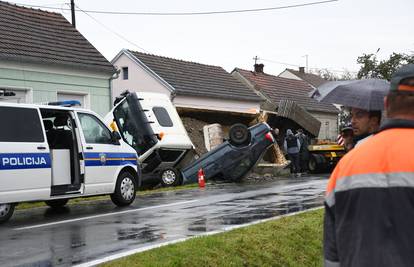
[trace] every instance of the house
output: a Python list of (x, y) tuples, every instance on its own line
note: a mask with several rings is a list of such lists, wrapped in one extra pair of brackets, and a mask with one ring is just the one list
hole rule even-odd
[(91, 109), (103, 115), (109, 111), (111, 105), (110, 86), (110, 81), (115, 71), (113, 67), (92, 44), (79, 33), (61, 14), (23, 7), (0, 1), (0, 101), (24, 103), (40, 103), (61, 100), (79, 100), (83, 107)]
[(303, 67), (299, 67), (299, 70), (287, 69), (286, 69), (281, 73), (277, 76), (284, 78), (292, 79), (297, 80), (302, 80), (306, 82), (311, 86), (314, 88), (316, 88), (326, 82), (328, 82), (326, 80), (319, 76), (314, 74), (308, 73), (305, 72), (305, 68)]
[[(307, 95), (314, 89), (307, 82), (297, 79), (290, 79), (267, 74), (263, 72), (264, 64), (256, 64), (254, 72), (237, 68), (232, 71), (232, 75), (237, 78), (248, 86), (253, 90), (259, 92), (272, 102), (276, 104), (278, 109), (278, 113), (287, 113), (294, 120), (298, 122), (302, 121), (301, 128), (309, 121), (315, 118), (320, 122), (320, 129), (317, 135), (318, 139), (326, 139), (335, 140), (338, 132), (337, 119), (339, 111), (332, 104), (320, 103)], [(303, 108), (306, 112), (300, 110)]]
[(115, 97), (125, 90), (140, 92), (146, 91), (163, 93), (169, 95), (179, 112), (191, 111), (202, 112), (216, 112), (237, 114), (241, 116), (249, 116), (257, 114), (260, 110), (260, 102), (262, 99), (243, 84), (233, 77), (221, 67), (208, 65), (159, 56), (124, 49), (112, 60), (112, 64), (122, 71), (119, 78), (113, 81), (113, 96)]

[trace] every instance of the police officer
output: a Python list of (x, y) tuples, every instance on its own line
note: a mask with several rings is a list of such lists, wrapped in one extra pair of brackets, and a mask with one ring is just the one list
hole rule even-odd
[(414, 147), (414, 63), (402, 67), (392, 76), (390, 90), (384, 101), (388, 119), (381, 127), (379, 132), (345, 155), (337, 165), (328, 182), (325, 204), (324, 239), (324, 248), (325, 266), (414, 266), (414, 255), (413, 251), (414, 237), (414, 159), (413, 155)]

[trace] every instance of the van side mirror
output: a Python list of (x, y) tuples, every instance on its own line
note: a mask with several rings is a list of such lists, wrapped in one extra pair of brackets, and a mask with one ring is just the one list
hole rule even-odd
[(112, 133), (111, 131), (112, 142), (115, 144), (119, 144), (119, 140), (121, 139), (121, 135), (118, 133), (120, 132), (114, 131)]

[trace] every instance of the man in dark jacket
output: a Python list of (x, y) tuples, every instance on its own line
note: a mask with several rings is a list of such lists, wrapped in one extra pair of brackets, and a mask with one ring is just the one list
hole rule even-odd
[(299, 139), (300, 145), (299, 157), (300, 161), (300, 172), (302, 173), (306, 173), (308, 169), (309, 153), (308, 147), (309, 145), (309, 140), (308, 136), (304, 133), (302, 129), (298, 129), (297, 132), (296, 137)]
[(296, 177), (300, 176), (300, 161), (299, 157), (300, 145), (299, 139), (294, 135), (291, 129), (287, 129), (286, 134), (286, 136), (284, 142), (284, 148), (287, 153), (289, 158), (291, 162), (291, 173)]
[(389, 93), (384, 101), (388, 119), (381, 127), (379, 132), (346, 154), (337, 165), (329, 180), (325, 200), (324, 241), (324, 248), (325, 266), (380, 266), (414, 266), (414, 255), (413, 251), (414, 237), (414, 159), (413, 155), (414, 147), (414, 64), (409, 64), (399, 69), (393, 76)]

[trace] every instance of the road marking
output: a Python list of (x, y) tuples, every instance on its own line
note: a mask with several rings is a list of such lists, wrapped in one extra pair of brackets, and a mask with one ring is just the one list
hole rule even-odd
[(189, 237), (182, 238), (175, 240), (166, 242), (159, 244), (151, 245), (119, 253), (88, 262), (83, 263), (78, 265), (74, 265), (74, 267), (88, 267), (93, 266), (118, 259), (124, 257), (143, 252), (149, 250), (165, 246), (182, 242), (198, 237), (203, 236), (207, 236), (221, 233), (233, 230), (235, 229), (249, 226), (265, 222), (295, 215), (315, 210), (321, 209), (324, 207), (316, 207), (318, 208), (313, 208), (292, 213), (282, 215), (270, 218), (260, 220), (244, 224), (226, 227), (222, 229), (204, 233), (197, 235)]
[(30, 226), (16, 228), (12, 229), (18, 231), (22, 230), (33, 229), (50, 226), (69, 223), (86, 220), (116, 215), (123, 214), (131, 213), (146, 210), (155, 209), (168, 207), (173, 206), (188, 204), (200, 201), (198, 200), (193, 200), (189, 201), (185, 201), (162, 205), (148, 207), (128, 210), (116, 212), (102, 214), (90, 216), (82, 217), (74, 219), (60, 221), (49, 223)]

